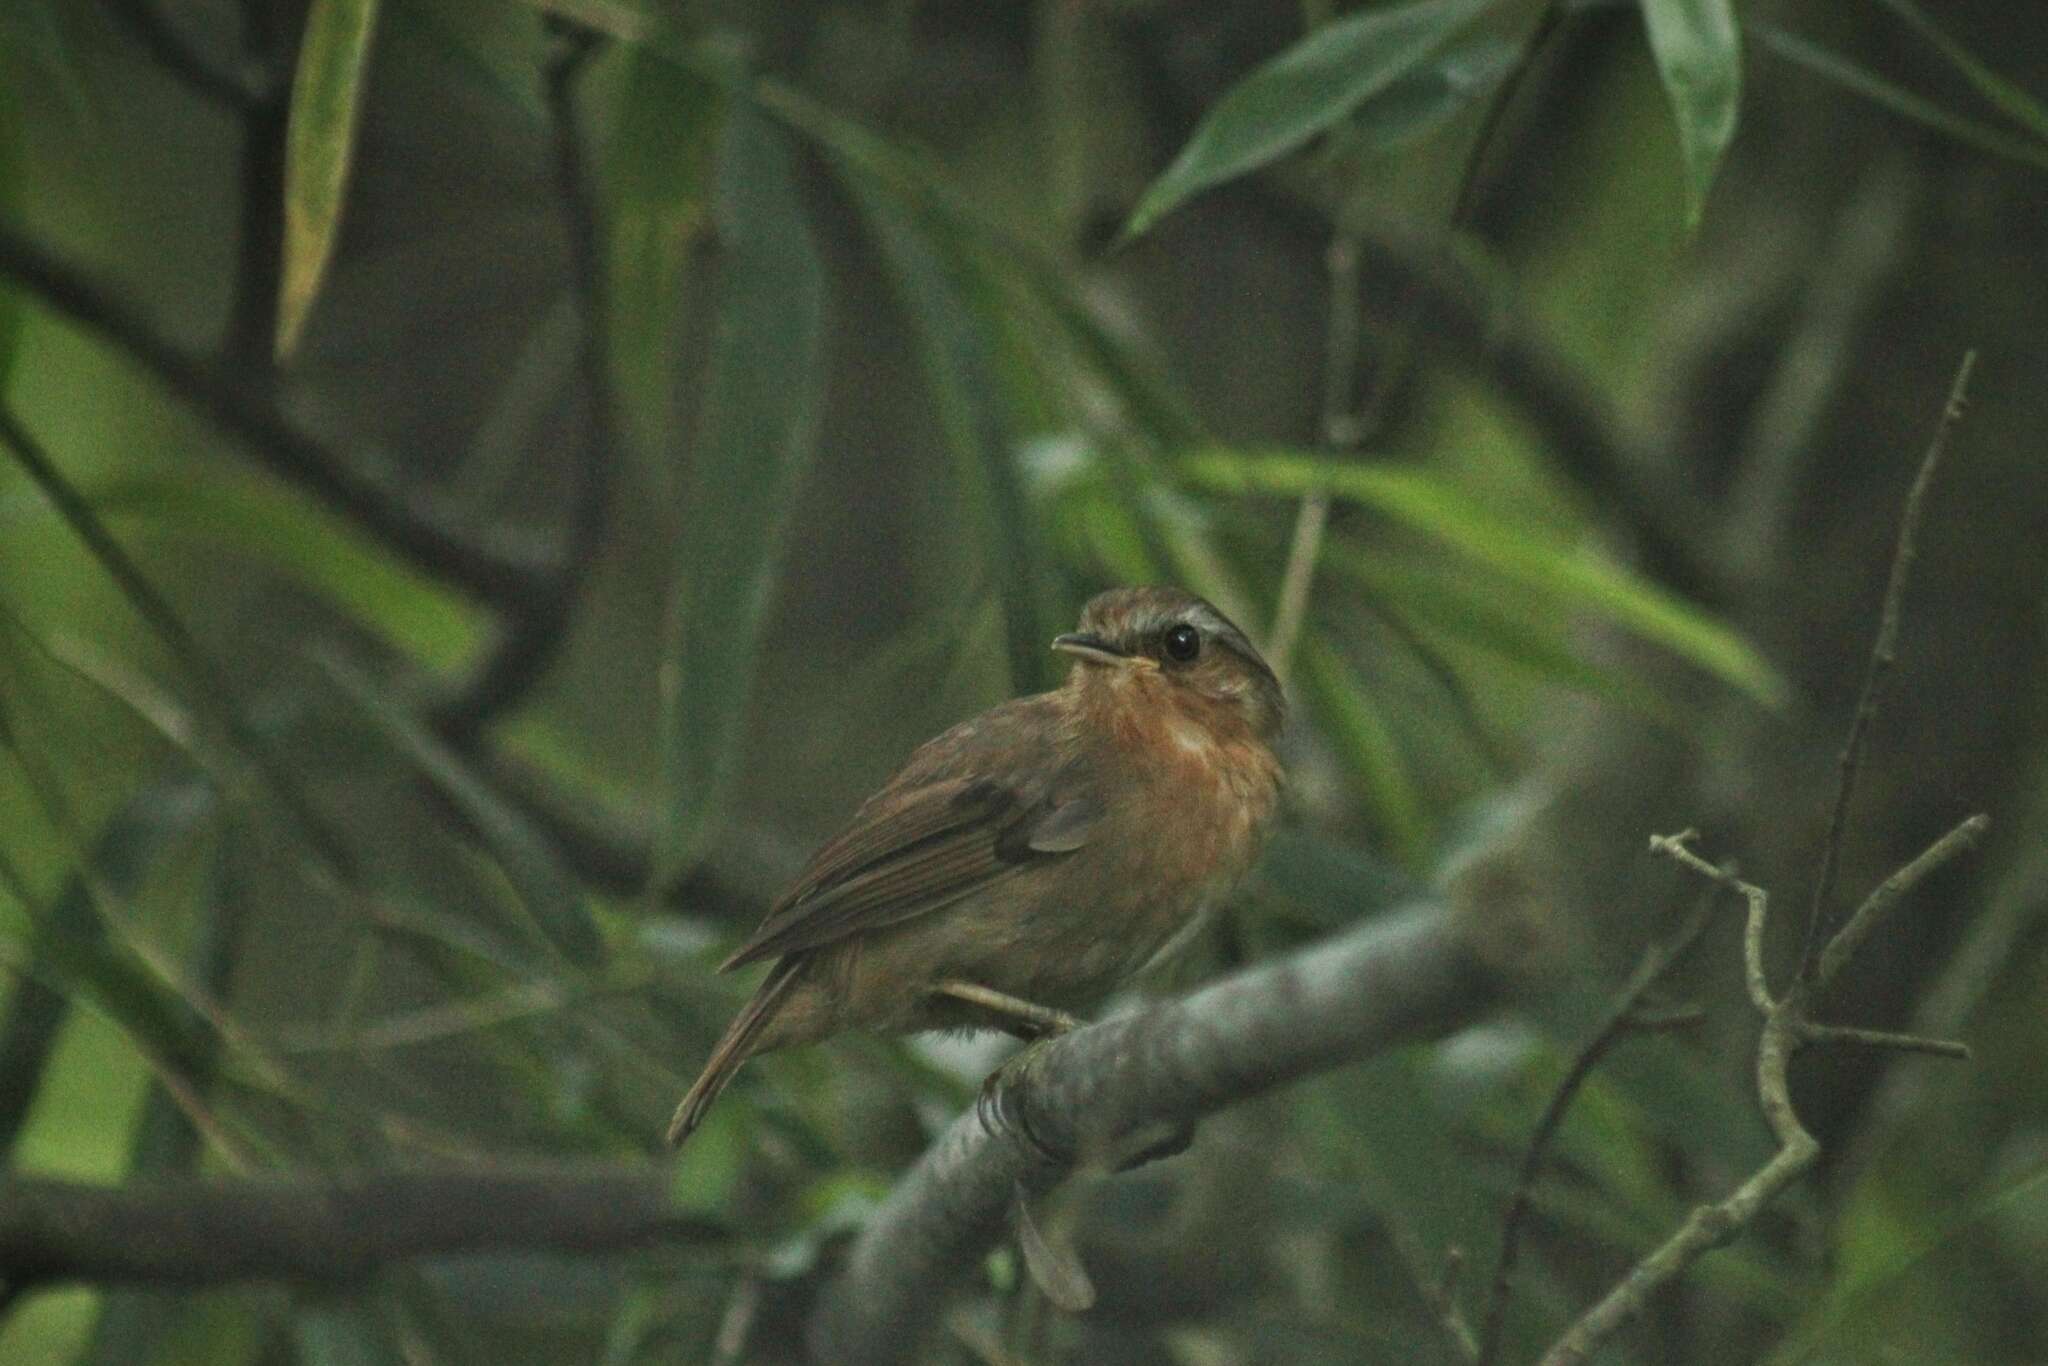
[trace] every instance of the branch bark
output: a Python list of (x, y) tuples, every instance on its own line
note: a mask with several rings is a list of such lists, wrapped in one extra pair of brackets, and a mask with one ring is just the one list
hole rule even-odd
[(0, 1183), (0, 1283), (8, 1294), (61, 1282), (191, 1287), (247, 1280), (289, 1280), (334, 1284), (353, 1282), (384, 1266), (424, 1256), (527, 1249), (592, 1252), (721, 1239), (722, 1227), (676, 1213), (668, 1204), (665, 1174), (654, 1168), (584, 1170), (378, 1173), (310, 1180), (186, 1180), (107, 1187), (53, 1179), (17, 1179)]
[[(1381, 917), (1320, 946), (1227, 978), (1189, 996), (1077, 1030), (1045, 1046), (1005, 1106), (1025, 1116), (1029, 1132), (1052, 1148), (1101, 1157), (1131, 1144), (1135, 1136), (1174, 1131), (1229, 1104), (1413, 1040), (1442, 1036), (1477, 1017), (1501, 998), (1502, 986), (1468, 941), (1458, 917), (1440, 905), (1422, 904)], [(941, 1136), (866, 1225), (812, 1322), (812, 1350), (817, 1359), (852, 1366), (908, 1360), (946, 1301), (947, 1293), (1001, 1235), (1007, 1211), (1020, 1188), (1031, 1198), (1055, 1185), (1069, 1170), (1009, 1133), (991, 1137), (971, 1110)]]

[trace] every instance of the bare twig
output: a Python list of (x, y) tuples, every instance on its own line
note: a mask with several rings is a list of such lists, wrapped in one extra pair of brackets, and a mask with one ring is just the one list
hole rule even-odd
[(1442, 1273), (1435, 1283), (1421, 1282), (1420, 1287), (1424, 1297), (1449, 1341), (1465, 1362), (1477, 1362), (1481, 1349), (1480, 1340), (1465, 1317), (1457, 1301), (1457, 1288), (1466, 1261), (1462, 1248), (1454, 1246), (1446, 1251)]
[(1487, 1303), (1476, 1364), (1486, 1366), (1498, 1359), (1524, 1225), (1533, 1206), (1534, 1190), (1553, 1139), (1573, 1101), (1605, 1055), (1631, 1032), (1669, 1027), (1672, 1020), (1697, 1018), (1697, 1011), (1675, 1015), (1646, 1011), (1645, 998), (1701, 935), (1710, 920), (1715, 897), (1703, 895), (1672, 937), (1647, 949), (1631, 977), (1610, 1008), (1602, 1024), (1579, 1049), (1553, 1093), (1529, 1141), (1518, 1172), (1515, 1188), (1502, 1224), (1501, 1246)]
[(1902, 600), (1916, 552), (1917, 535), (1925, 498), (1953, 427), (1963, 415), (1969, 380), (1977, 358), (1973, 349), (1962, 357), (1931, 440), (1906, 498), (1882, 607), (1877, 636), (1869, 658), (1850, 732), (1839, 760), (1839, 777), (1806, 924), (1797, 974), (1801, 981), (1813, 980), (1837, 875), (1848, 810), (1867, 743), (1868, 733), (1895, 661)]
[(1979, 814), (1967, 818), (1873, 890), (1819, 953), (1812, 979), (1816, 988), (1823, 989), (1834, 981), (1847, 962), (1892, 907), (1918, 883), (1968, 849), (1989, 829), (1989, 817)]
[[(1799, 1118), (1791, 1100), (1788, 1075), (1791, 1058), (1807, 1044), (1840, 1042), (1967, 1057), (1961, 1044), (1816, 1025), (1807, 1016), (1812, 983), (1795, 978), (1782, 997), (1772, 998), (1764, 981), (1758, 948), (1764, 940), (1768, 911), (1767, 895), (1703, 861), (1686, 846), (1688, 834), (1653, 838), (1652, 848), (1717, 881), (1741, 891), (1749, 903), (1745, 948), (1752, 998), (1764, 1020), (1755, 1069), (1760, 1107), (1779, 1147), (1771, 1159), (1722, 1201), (1696, 1207), (1674, 1233), (1643, 1259), (1601, 1300), (1575, 1321), (1542, 1358), (1542, 1366), (1565, 1366), (1584, 1361), (1631, 1318), (1643, 1312), (1653, 1294), (1682, 1275), (1700, 1257), (1744, 1230), (1773, 1198), (1812, 1166), (1821, 1149)], [(1982, 825), (1978, 816), (1949, 834), (1886, 883), (1899, 886), (1886, 903), (1969, 843)], [(1841, 943), (1853, 925), (1874, 923), (1881, 911), (1866, 904), (1827, 946), (1823, 957), (1844, 964), (1855, 945)]]

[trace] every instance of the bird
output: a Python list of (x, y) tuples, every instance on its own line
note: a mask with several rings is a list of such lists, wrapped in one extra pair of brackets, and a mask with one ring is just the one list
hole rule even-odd
[(1244, 632), (1208, 601), (1173, 586), (1111, 588), (1086, 602), (1076, 628), (1050, 643), (1072, 661), (1061, 687), (1002, 703), (924, 743), (813, 857), (719, 970), (773, 963), (719, 1040), (666, 1130), (670, 1147), (681, 1146), (749, 1058), (857, 1029), (881, 1033), (997, 1029), (1032, 1043), (1074, 1028), (1076, 1015), (1187, 941), (1249, 871), (1270, 829), (1284, 774), (1271, 748), (1288, 712), (1280, 681)]

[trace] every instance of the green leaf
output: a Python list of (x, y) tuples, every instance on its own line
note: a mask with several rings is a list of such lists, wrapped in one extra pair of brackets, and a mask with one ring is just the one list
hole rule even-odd
[(42, 906), (16, 878), (5, 878), (17, 899), (32, 909), (31, 954), (40, 955), (7, 998), (4, 1023), (0, 1023), (0, 1056), (6, 1060), (6, 1084), (0, 1087), (0, 1153), (12, 1147), (74, 996), (58, 987), (78, 989), (84, 986), (60, 971), (43, 946), (54, 943), (59, 958), (103, 937), (104, 923), (94, 906), (95, 893), (122, 900), (132, 897), (164, 849), (184, 839), (214, 814), (215, 803), (211, 787), (179, 778), (150, 784), (108, 818), (77, 869), (65, 880), (61, 893)]
[(1403, 866), (1420, 866), (1428, 833), (1428, 821), (1406, 759), (1391, 725), (1367, 684), (1336, 650), (1312, 635), (1299, 644), (1297, 683), (1327, 728), (1334, 747), (1363, 788), (1372, 811), (1384, 827), (1394, 855)]
[(2013, 82), (1994, 72), (1966, 48), (1933, 23), (1912, 0), (1878, 0), (1897, 14), (1955, 67), (1979, 94), (2002, 113), (2044, 140), (2048, 140), (2048, 106)]
[(1404, 76), (1357, 107), (1344, 132), (1348, 144), (1380, 152), (1397, 150), (1432, 132), (1492, 91), (1519, 60), (1519, 46), (1482, 33), (1437, 56), (1421, 69)]
[[(1787, 1365), (1811, 1360), (1831, 1343), (1840, 1349), (1850, 1334), (1884, 1304), (1886, 1296), (1897, 1293), (1902, 1279), (1955, 1244), (1965, 1235), (2016, 1207), (2048, 1200), (2048, 1162), (2036, 1161), (2028, 1171), (1972, 1199), (1929, 1236), (1852, 1240), (1852, 1250), (1879, 1243), (1881, 1251), (1847, 1267), (1808, 1320), (1770, 1360)], [(1881, 1217), (1892, 1189), (1871, 1184), (1862, 1189), (1844, 1219)]]
[(1366, 505), (1457, 550), (1515, 582), (1591, 610), (1697, 664), (1770, 706), (1780, 704), (1788, 693), (1783, 679), (1747, 642), (1703, 613), (1566, 540), (1497, 516), (1434, 476), (1416, 471), (1323, 459), (1286, 452), (1254, 453), (1212, 450), (1188, 458), (1179, 467), (1183, 477), (1196, 487), (1227, 495), (1259, 494), (1298, 498), (1316, 489)]
[(1369, 550), (1337, 538), (1323, 545), (1321, 562), (1333, 577), (1353, 582), (1369, 595), (1396, 607), (1401, 614), (1458, 641), (1525, 668), (1549, 682), (1603, 697), (1664, 722), (1675, 722), (1675, 715), (1652, 690), (1624, 675), (1598, 668), (1574, 652), (1568, 624), (1553, 613), (1529, 611), (1532, 603), (1504, 595), (1498, 582), (1474, 581), (1461, 565), (1435, 572), (1388, 554)]
[(391, 22), (409, 31), (430, 48), (443, 55), (454, 72), (539, 121), (547, 112), (539, 78), (547, 53), (547, 37), (539, 11), (515, 4), (479, 4), (474, 0), (403, 0), (391, 14)]
[(1368, 99), (1414, 71), (1450, 38), (1493, 5), (1496, 0), (1413, 0), (1407, 4), (1367, 9), (1321, 27), (1235, 84), (1203, 119), (1178, 157), (1146, 192), (1125, 228), (1121, 239), (1128, 242), (1196, 193), (1264, 166), (1338, 123)]
[(286, 137), (283, 259), (277, 335), (278, 359), (286, 359), (294, 352), (323, 281), (338, 235), (379, 0), (311, 0), (292, 91)]
[(462, 815), (497, 862), (539, 931), (571, 963), (588, 968), (602, 958), (603, 939), (574, 878), (565, 870), (544, 834), (472, 772), (468, 765), (375, 680), (335, 658), (320, 660), (341, 690), (383, 734), (389, 743)]
[(2048, 171), (2048, 146), (1964, 118), (1897, 86), (1830, 51), (1790, 32), (1759, 22), (1750, 23), (1750, 31), (1774, 54), (1908, 119), (1986, 153)]
[[(74, 113), (84, 117), (92, 108), (70, 35), (64, 29), (63, 16), (67, 7), (52, 0), (9, 0), (0, 6), (0, 55), (20, 55), (22, 66), (45, 77)], [(6, 110), (10, 118), (20, 118), (19, 108)]]
[(1050, 639), (1038, 593), (1047, 580), (1038, 530), (1024, 496), (986, 336), (962, 297), (958, 274), (923, 227), (862, 177), (847, 180), (888, 265), (898, 297), (912, 325), (925, 372), (969, 507), (980, 529), (974, 539), (989, 548), (988, 574), (1002, 603), (1011, 680), (1017, 689), (1035, 689), (1051, 682)]
[(1688, 224), (1697, 224), (1719, 164), (1735, 132), (1741, 93), (1740, 39), (1732, 0), (1641, 0), (1649, 42), (1677, 122), (1686, 175)]
[(189, 548), (250, 557), (316, 592), (374, 628), (429, 667), (453, 667), (482, 642), (486, 619), (472, 603), (368, 544), (354, 526), (276, 483), (245, 472), (223, 468), (199, 471), (179, 480), (139, 479), (92, 492), (91, 501), (113, 525), (185, 543)]
[(606, 155), (610, 200), (606, 257), (610, 352), (625, 433), (632, 449), (651, 465), (665, 458), (674, 445), (675, 370), (686, 275), (692, 250), (708, 222), (715, 159), (723, 123), (724, 97), (718, 88), (644, 48), (629, 51)]
[(725, 127), (713, 209), (721, 250), (715, 333), (705, 379), (693, 461), (680, 511), (683, 523), (663, 697), (665, 769), (671, 810), (655, 859), (657, 882), (665, 883), (702, 854), (719, 825), (730, 797), (746, 708), (791, 504), (812, 459), (821, 398), (826, 280), (799, 193), (787, 138), (773, 123), (736, 104)]

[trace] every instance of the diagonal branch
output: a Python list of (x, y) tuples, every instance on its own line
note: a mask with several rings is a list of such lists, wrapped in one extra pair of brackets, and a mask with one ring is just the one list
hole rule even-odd
[(1813, 979), (1838, 869), (1848, 812), (1869, 733), (1895, 660), (1903, 596), (1916, 554), (1917, 535), (1925, 499), (1953, 427), (1962, 417), (1977, 352), (1971, 350), (1963, 355), (1931, 439), (1906, 498), (1880, 614), (1878, 633), (1869, 657), (1850, 731), (1839, 760), (1838, 783), (1806, 923), (1798, 970), (1800, 981)]
[[(1045, 1045), (1011, 1102), (1028, 1118), (1024, 1130), (1067, 1152), (1106, 1153), (1124, 1145), (1132, 1135), (1182, 1127), (1199, 1117), (1283, 1084), (1411, 1041), (1445, 1034), (1478, 1016), (1500, 999), (1502, 986), (1476, 955), (1451, 912), (1426, 903), (1382, 917), (1312, 949), (1223, 979), (1189, 996), (1083, 1028)], [(1055, 1185), (1067, 1170), (1008, 1134), (992, 1138), (970, 1111), (943, 1133), (863, 1229), (812, 1323), (821, 1358), (848, 1366), (907, 1360), (944, 1307), (948, 1291), (997, 1239), (1019, 1188), (1032, 1197)]]
[(348, 1284), (386, 1266), (425, 1256), (515, 1250), (594, 1252), (723, 1240), (724, 1229), (671, 1208), (665, 1175), (652, 1168), (578, 1170), (394, 1172), (315, 1178), (145, 1182), (114, 1188), (56, 1179), (19, 1178), (0, 1183), (0, 1283), (7, 1293), (61, 1283), (199, 1286), (257, 1279)]
[(421, 569), (493, 603), (508, 603), (545, 587), (554, 560), (530, 538), (461, 527), (454, 513), (421, 493), (395, 488), (388, 479), (368, 472), (296, 425), (266, 398), (160, 336), (135, 313), (33, 241), (0, 224), (0, 278), (121, 351), (239, 443), (266, 468), (317, 497), (400, 552)]
[(582, 449), (569, 452), (568, 521), (559, 562), (534, 592), (511, 604), (497, 641), (464, 682), (434, 707), (434, 726), (456, 744), (525, 696), (561, 646), (590, 567), (601, 545), (609, 516), (612, 466), (619, 446), (611, 382), (608, 337), (610, 316), (599, 237), (596, 198), (574, 103), (578, 79), (597, 48), (597, 38), (583, 29), (570, 29), (565, 50), (547, 69), (545, 87), (553, 124), (555, 174), (568, 240), (569, 273), (580, 316), (578, 370), (586, 404), (587, 435)]

